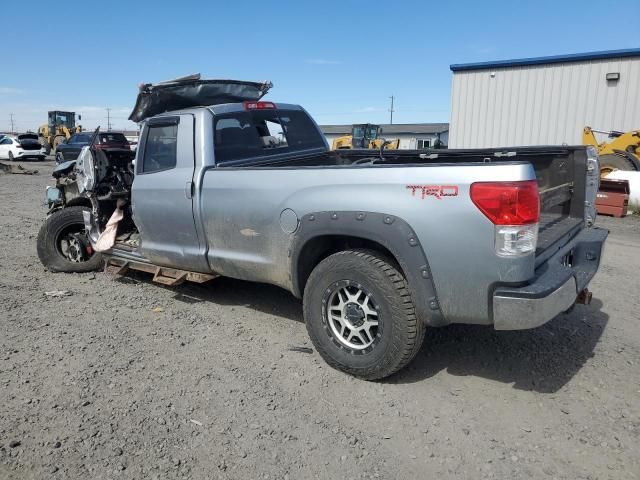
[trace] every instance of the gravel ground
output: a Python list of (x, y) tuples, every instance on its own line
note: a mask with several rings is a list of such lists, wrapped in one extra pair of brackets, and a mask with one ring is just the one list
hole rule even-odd
[[(51, 274), (36, 259), (35, 238), (46, 211), (42, 204), (44, 185), (52, 183), (50, 163), (25, 166), (40, 169), (39, 176), (1, 175), (0, 264), (0, 478), (131, 479), (158, 478), (232, 479), (381, 478), (475, 478), (640, 479), (640, 336), (639, 321), (640, 218), (598, 219), (611, 230), (602, 267), (592, 284), (593, 302), (532, 331), (498, 332), (486, 327), (454, 326), (428, 331), (422, 351), (408, 368), (385, 382), (372, 383), (357, 380), (328, 368), (315, 352), (291, 351), (291, 346), (311, 347), (302, 320), (301, 304), (284, 290), (221, 278), (204, 285), (185, 285), (172, 289), (152, 284), (150, 276), (137, 275), (115, 280), (104, 274)], [(71, 295), (52, 299), (43, 293), (67, 289)]]

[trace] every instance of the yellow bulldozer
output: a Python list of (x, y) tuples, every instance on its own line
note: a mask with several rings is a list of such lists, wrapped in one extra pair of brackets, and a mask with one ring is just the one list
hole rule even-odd
[(346, 135), (336, 138), (332, 144), (332, 150), (345, 149), (380, 149), (386, 142), (385, 149), (399, 149), (400, 140), (387, 141), (383, 138), (381, 138), (382, 130), (379, 125), (371, 124), (354, 124), (350, 135)]
[[(48, 123), (41, 125), (38, 129), (39, 140), (46, 150), (48, 154), (57, 150), (58, 145), (70, 137), (73, 133), (78, 133), (82, 131), (82, 126), (75, 123), (76, 117), (75, 112), (57, 111), (48, 111)], [(78, 120), (81, 120), (81, 116), (78, 116)]]
[[(619, 170), (640, 171), (640, 130), (634, 130), (626, 132), (614, 131), (604, 131), (596, 130), (586, 126), (583, 130), (583, 144), (594, 146), (597, 150), (600, 157), (600, 168), (601, 176), (604, 176), (614, 170)], [(594, 133), (606, 134), (610, 140), (609, 142), (598, 142)]]

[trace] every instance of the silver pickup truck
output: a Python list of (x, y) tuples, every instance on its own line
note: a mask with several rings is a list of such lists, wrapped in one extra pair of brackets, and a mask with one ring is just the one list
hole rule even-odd
[[(472, 150), (375, 151), (371, 150), (330, 151), (320, 130), (304, 109), (297, 105), (250, 100), (170, 111), (145, 118), (136, 158), (111, 157), (99, 149), (86, 148), (79, 161), (56, 168), (57, 186), (48, 189), (50, 212), (38, 236), (38, 253), (42, 263), (52, 271), (87, 271), (104, 266), (118, 274), (132, 268), (153, 273), (156, 281), (170, 285), (188, 281), (202, 282), (220, 276), (278, 285), (302, 300), (308, 334), (321, 356), (333, 367), (365, 379), (379, 379), (391, 375), (411, 361), (421, 347), (426, 328), (458, 323), (483, 324), (500, 330), (536, 328), (579, 303), (590, 301), (587, 285), (597, 270), (608, 231), (593, 226), (599, 171), (597, 156), (592, 148), (561, 146)], [(101, 254), (94, 251), (99, 237), (117, 208), (122, 212), (113, 245)]]

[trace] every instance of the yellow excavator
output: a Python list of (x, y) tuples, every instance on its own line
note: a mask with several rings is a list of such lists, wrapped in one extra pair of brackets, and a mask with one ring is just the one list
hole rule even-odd
[[(586, 126), (583, 130), (582, 140), (584, 145), (590, 145), (596, 147), (600, 158), (600, 168), (601, 176), (604, 176), (614, 170), (619, 170), (640, 171), (640, 130), (634, 130), (626, 132), (614, 131), (604, 131), (596, 130)], [(611, 141), (598, 143), (594, 133), (606, 134)]]
[[(48, 111), (48, 123), (41, 125), (38, 129), (39, 140), (46, 150), (49, 155), (53, 149), (54, 154), (59, 144), (68, 139), (71, 135), (82, 131), (82, 125), (76, 126), (75, 122), (76, 116), (75, 112), (57, 111)], [(78, 120), (81, 120), (81, 116), (78, 116)]]
[(345, 149), (380, 149), (385, 142), (385, 149), (399, 149), (400, 140), (387, 141), (380, 137), (382, 130), (379, 125), (371, 124), (354, 124), (350, 135), (346, 135), (336, 138), (332, 144), (332, 150)]

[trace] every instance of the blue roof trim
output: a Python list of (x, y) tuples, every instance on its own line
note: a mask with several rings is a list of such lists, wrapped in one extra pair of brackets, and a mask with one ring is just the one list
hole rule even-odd
[(640, 56), (640, 47), (633, 49), (625, 49), (582, 53), (542, 57), (516, 59), (488, 62), (471, 63), (463, 64), (451, 64), (450, 68), (452, 72), (460, 71), (477, 70), (493, 68), (560, 63), (616, 58), (633, 57)]

